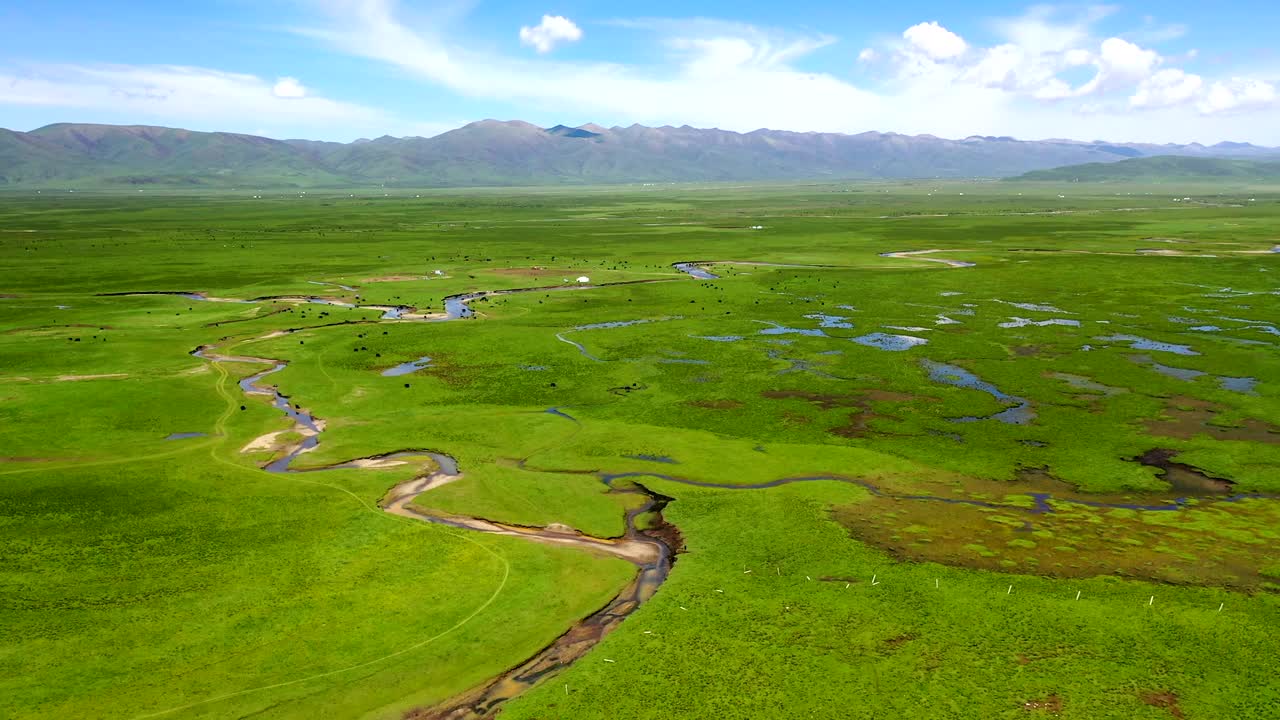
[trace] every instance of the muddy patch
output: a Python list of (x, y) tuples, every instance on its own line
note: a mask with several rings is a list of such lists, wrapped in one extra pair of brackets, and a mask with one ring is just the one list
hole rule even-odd
[(1130, 389), (1104, 385), (1084, 376), (1058, 372), (1051, 372), (1044, 376), (1062, 381), (1072, 388), (1086, 392), (1109, 396), (1128, 393)]
[(792, 411), (783, 411), (782, 418), (784, 424), (791, 427), (797, 427), (806, 426), (812, 423), (813, 419), (803, 414)]
[[(1261, 571), (1275, 561), (1266, 529), (1280, 521), (1280, 502), (1225, 494), (1221, 480), (1207, 478), (1191, 467), (1193, 479), (1165, 475), (1171, 487), (1164, 492), (1099, 495), (1080, 492), (1042, 470), (1023, 470), (1013, 482), (964, 477), (944, 483), (916, 483), (850, 506), (832, 508), (832, 515), (855, 539), (875, 546), (906, 562), (933, 562), (967, 568), (1065, 578), (1095, 577), (1109, 575), (1180, 584), (1225, 586), (1253, 590), (1271, 581)], [(1146, 457), (1151, 466), (1169, 467), (1172, 462), (1165, 456)], [(915, 502), (915, 498), (940, 496), (955, 498), (950, 502)], [(1179, 503), (1170, 498), (1194, 495), (1199, 498)]]
[(1028, 711), (1035, 712), (1043, 712), (1054, 715), (1061, 714), (1063, 707), (1063, 703), (1061, 697), (1056, 694), (1052, 694), (1047, 697), (1028, 701), (1023, 704), (1023, 708)]
[(412, 281), (428, 279), (426, 276), (416, 275), (387, 275), (378, 277), (368, 278), (361, 281), (365, 283), (404, 282), (407, 281)]
[(580, 271), (568, 270), (563, 269), (557, 270), (534, 266), (536, 267), (512, 268), (500, 268), (489, 271), (495, 275), (509, 277), (536, 278), (566, 277), (571, 276), (576, 277), (582, 274)]
[(890, 650), (895, 650), (909, 642), (916, 639), (916, 635), (908, 633), (898, 635), (888, 638), (884, 641), (884, 645)]
[(1225, 495), (1232, 492), (1235, 483), (1227, 479), (1211, 477), (1200, 469), (1172, 460), (1178, 455), (1178, 451), (1169, 449), (1151, 449), (1135, 459), (1141, 465), (1157, 469), (1161, 479), (1168, 483), (1173, 491), (1191, 497), (1202, 497), (1216, 495)]
[(1146, 421), (1145, 428), (1152, 435), (1188, 440), (1201, 436), (1206, 436), (1219, 440), (1253, 442), (1269, 444), (1280, 444), (1280, 427), (1254, 419), (1246, 419), (1236, 426), (1223, 426), (1212, 423), (1224, 409), (1213, 403), (1199, 399), (1179, 396), (1170, 399), (1164, 411), (1164, 417)]
[(745, 405), (741, 401), (729, 399), (705, 399), (699, 400), (687, 401), (683, 404), (703, 409), (718, 410), (734, 410), (743, 408)]
[(777, 400), (784, 399), (797, 399), (806, 401), (824, 410), (829, 410), (838, 408), (861, 407), (866, 400), (863, 396), (850, 394), (840, 395), (794, 390), (774, 390), (761, 392), (761, 397)]
[[(847, 438), (862, 438), (872, 432), (870, 425), (876, 419), (901, 420), (899, 416), (879, 411), (873, 406), (878, 403), (903, 403), (921, 400), (935, 400), (914, 395), (881, 390), (870, 390), (854, 394), (833, 394), (794, 390), (762, 391), (761, 397), (774, 400), (803, 400), (822, 410), (856, 408), (858, 412), (849, 413), (847, 423), (827, 429), (828, 433)], [(784, 418), (790, 422), (794, 413), (784, 411)], [(809, 423), (809, 417), (797, 416), (805, 424)]]
[(1148, 691), (1140, 694), (1140, 698), (1144, 704), (1165, 710), (1169, 713), (1171, 717), (1181, 720), (1185, 719), (1185, 714), (1180, 707), (1178, 695), (1170, 691)]

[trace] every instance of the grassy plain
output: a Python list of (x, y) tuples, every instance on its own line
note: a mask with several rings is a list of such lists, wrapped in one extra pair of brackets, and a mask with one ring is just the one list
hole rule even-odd
[[(327, 423), (318, 446), (294, 463), (308, 469), (405, 449), (441, 451), (458, 459), (464, 478), (418, 497), (424, 509), (526, 525), (565, 524), (597, 537), (619, 536), (632, 496), (608, 495), (592, 473), (649, 473), (644, 485), (674, 499), (665, 513), (687, 543), (664, 587), (580, 662), (505, 707), (503, 717), (877, 717), (1272, 718), (1279, 701), (1280, 557), (1276, 552), (1280, 480), (1280, 294), (1280, 192), (1274, 189), (999, 183), (676, 186), (520, 191), (436, 191), (383, 197), (0, 194), (0, 690), (0, 714), (15, 717), (392, 717), (440, 702), (521, 662), (616, 594), (635, 573), (622, 560), (410, 521), (378, 511), (376, 501), (415, 467), (269, 475), (258, 467), (270, 454), (240, 452), (253, 438), (290, 427), (279, 412), (234, 384), (263, 367), (191, 357), (198, 346), (288, 362), (268, 383)], [(545, 291), (493, 296), (474, 304), (474, 320), (379, 322), (381, 311), (287, 301), (301, 295), (436, 311), (455, 293), (545, 286)], [(741, 487), (810, 475), (839, 478), (766, 489), (697, 488), (680, 480)], [(859, 343), (875, 333), (916, 339), (900, 352)], [(694, 280), (671, 265), (706, 260), (719, 280)], [(382, 370), (427, 355), (427, 368), (390, 378)], [(214, 302), (133, 292), (190, 292), (251, 303)], [(584, 274), (597, 288), (554, 290)], [(1165, 449), (1165, 471), (1137, 459)], [(965, 371), (985, 385), (956, 386)]]

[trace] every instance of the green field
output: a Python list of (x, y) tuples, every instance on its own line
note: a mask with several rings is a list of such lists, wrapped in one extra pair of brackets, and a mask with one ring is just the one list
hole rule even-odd
[[(636, 577), (636, 566), (610, 551), (646, 499), (630, 486), (667, 498), (664, 542), (681, 545), (668, 579), (596, 646), (500, 708), (501, 718), (1273, 718), (1280, 716), (1280, 187), (981, 183), (606, 186), (595, 188), (241, 196), (0, 193), (0, 718), (424, 718), (537, 654), (611, 601)], [(281, 472), (266, 471), (313, 432), (237, 383), (282, 364), (252, 387), (277, 389), (293, 409), (319, 420), (317, 442)], [(460, 478), (415, 496), (408, 515), (386, 513), (388, 491), (403, 481), (449, 474), (427, 452), (457, 460)], [(465, 319), (440, 318), (446, 296), (508, 290), (472, 301)], [(431, 522), (427, 518), (482, 519), (510, 529), (505, 535)], [(575, 532), (600, 540), (593, 549), (526, 538)], [(672, 266), (695, 260), (716, 279), (697, 279)], [(418, 370), (386, 377), (382, 371), (426, 357)], [(404, 306), (405, 318), (384, 317), (384, 306)], [(651, 512), (634, 523), (662, 528)]]

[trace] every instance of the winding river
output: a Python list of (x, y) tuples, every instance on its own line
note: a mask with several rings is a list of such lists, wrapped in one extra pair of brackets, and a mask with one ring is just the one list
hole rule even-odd
[[(1135, 503), (1125, 499), (1091, 500), (1074, 493), (1028, 492), (1031, 503), (998, 502), (942, 495), (897, 493), (863, 479), (836, 474), (787, 477), (754, 484), (713, 483), (653, 472), (539, 471), (594, 475), (614, 493), (644, 496), (645, 502), (625, 514), (625, 532), (619, 539), (587, 536), (565, 526), (523, 527), (480, 518), (434, 512), (413, 502), (430, 490), (461, 479), (462, 472), (453, 456), (431, 450), (408, 449), (318, 468), (293, 469), (295, 459), (317, 446), (326, 425), (264, 381), (288, 366), (283, 360), (222, 354), (216, 346), (201, 346), (191, 354), (211, 362), (249, 363), (270, 366), (239, 381), (239, 388), (248, 396), (262, 396), (294, 422), (293, 429), (302, 439), (286, 445), (277, 441), (283, 432), (272, 433), (245, 447), (244, 451), (274, 451), (278, 456), (263, 467), (272, 473), (311, 473), (340, 468), (384, 468), (430, 457), (435, 470), (393, 486), (378, 505), (387, 513), (468, 531), (506, 536), (551, 545), (573, 547), (622, 559), (636, 566), (636, 578), (604, 607), (579, 622), (542, 651), (488, 683), (434, 707), (410, 713), (410, 717), (426, 720), (461, 720), (489, 716), (501, 704), (565, 668), (581, 657), (657, 591), (666, 578), (683, 543), (678, 530), (663, 519), (662, 511), (673, 499), (648, 490), (640, 481), (646, 479), (720, 490), (757, 490), (797, 483), (831, 481), (853, 484), (876, 496), (901, 500), (977, 506), (1035, 515), (1055, 512), (1054, 503), (1151, 511), (1178, 511), (1194, 502), (1231, 502), (1274, 495), (1230, 493), (1230, 483), (1203, 477), (1205, 492), (1154, 503)], [(384, 311), (379, 322), (460, 320), (475, 315), (468, 304), (488, 296), (537, 291), (586, 289), (605, 285), (581, 285), (473, 292), (446, 297), (444, 314), (420, 314), (412, 307), (350, 306)], [(1195, 470), (1169, 461), (1168, 456), (1149, 453), (1138, 461), (1160, 469), (1168, 476)], [(696, 279), (713, 279), (717, 277), (693, 262), (673, 265)], [(121, 294), (170, 294), (198, 300), (221, 301), (196, 293), (116, 293)], [(278, 330), (253, 340), (288, 334), (294, 330)], [(549, 411), (577, 421), (554, 407)], [(639, 280), (608, 285), (665, 281)]]

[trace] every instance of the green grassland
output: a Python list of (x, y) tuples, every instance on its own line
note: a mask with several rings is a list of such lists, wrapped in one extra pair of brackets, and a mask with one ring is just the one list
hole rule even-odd
[[(414, 521), (377, 508), (388, 489), (424, 470), (421, 461), (382, 469), (321, 468), (407, 449), (456, 457), (463, 478), (415, 498), (421, 511), (617, 538), (640, 496), (609, 493), (598, 474), (637, 473), (644, 487), (673, 499), (664, 512), (685, 543), (665, 585), (580, 661), (503, 707), (502, 717), (869, 717), (1272, 718), (1280, 702), (1273, 664), (1280, 647), (1280, 445), (1280, 189), (1258, 186), (989, 183), (715, 185), (266, 196), (0, 194), (0, 697), (3, 717), (393, 718), (438, 704), (524, 661), (616, 595), (636, 574), (633, 565), (607, 555)], [(279, 411), (235, 383), (269, 366), (195, 358), (191, 351), (213, 344), (221, 354), (287, 362), (265, 382), (326, 424), (318, 445), (283, 474), (262, 471), (276, 451), (241, 452), (255, 437), (292, 428)], [(528, 288), (475, 301), (473, 319), (385, 321), (379, 309), (300, 303), (299, 295), (439, 312), (450, 294)], [(917, 339), (895, 352), (855, 342), (874, 332)], [(977, 377), (978, 389), (941, 381), (931, 361)], [(695, 280), (671, 264), (704, 260), (719, 279)], [(381, 371), (426, 356), (429, 365), (389, 378)], [(217, 302), (142, 292), (201, 293)], [(754, 489), (784, 478), (829, 478)], [(1018, 407), (1025, 423), (1000, 420)]]

